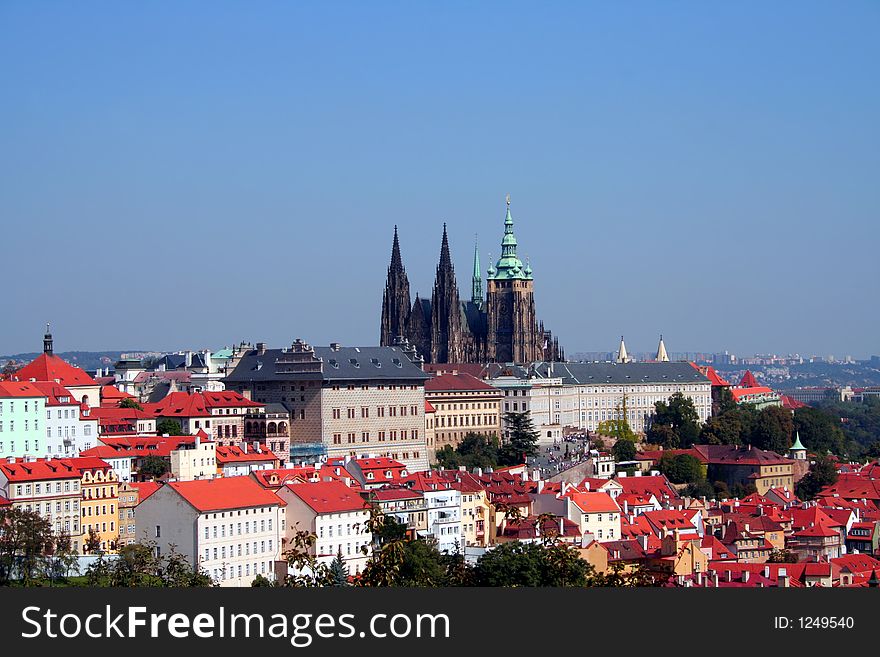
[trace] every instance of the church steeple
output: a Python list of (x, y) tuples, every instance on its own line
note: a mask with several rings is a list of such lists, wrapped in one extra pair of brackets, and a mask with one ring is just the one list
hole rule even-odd
[(656, 358), (657, 362), (669, 362), (669, 358), (664, 343), (662, 334), (661, 333)]
[(397, 227), (395, 224), (391, 258), (387, 274), (386, 286), (384, 291), (380, 333), (380, 346), (390, 346), (394, 345), (398, 337), (405, 335), (406, 325), (411, 308), (409, 283), (401, 257)]
[(431, 321), (432, 349), (431, 362), (440, 363), (455, 363), (463, 361), (463, 331), (459, 293), (449, 247), (446, 224), (444, 222), (440, 258), (437, 268), (431, 303), (432, 313)]
[(50, 325), (51, 324), (47, 323), (46, 328), (46, 332), (44, 335), (44, 346), (43, 353), (48, 356), (53, 356), (53, 339), (52, 335), (50, 331)]
[(621, 338), (617, 358), (617, 363), (627, 363), (631, 361), (628, 355), (624, 340), (624, 336), (622, 334)]
[(510, 194), (506, 197), (507, 209), (504, 224), (504, 235), (502, 241), (501, 256), (496, 264), (494, 274), (489, 275), (495, 280), (532, 280), (530, 267), (527, 274), (521, 261), (517, 255), (517, 242), (514, 232), (514, 224), (510, 210)]
[(483, 305), (483, 295), (482, 280), (480, 266), (479, 254), (477, 241), (475, 235), (475, 243), (473, 269), (472, 282), (472, 301), (476, 307), (481, 309)]

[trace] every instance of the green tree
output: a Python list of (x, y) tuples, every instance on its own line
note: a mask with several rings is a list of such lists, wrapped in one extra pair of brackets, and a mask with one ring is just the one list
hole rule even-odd
[(678, 392), (669, 397), (668, 402), (661, 401), (655, 402), (655, 413), (647, 434), (648, 441), (654, 444), (661, 445), (665, 448), (690, 447), (698, 440), (700, 431), (700, 420), (692, 400)]
[(738, 445), (748, 441), (748, 437), (751, 432), (755, 414), (753, 408), (747, 407), (736, 407), (709, 418), (700, 431), (700, 442), (704, 444), (715, 444)]
[(835, 462), (827, 456), (820, 456), (812, 465), (808, 473), (800, 480), (796, 486), (796, 493), (802, 500), (806, 501), (814, 499), (822, 489), (837, 482), (838, 478), (837, 468)]
[(13, 580), (18, 580), (27, 587), (44, 571), (44, 561), (51, 554), (55, 540), (49, 521), (38, 513), (17, 508), (0, 509), (0, 575), (0, 584), (7, 584)]
[(475, 568), (474, 577), (477, 586), (531, 587), (546, 586), (587, 586), (589, 576), (593, 575), (592, 565), (580, 558), (576, 550), (563, 544), (558, 544), (547, 546), (534, 543), (511, 541), (497, 546), (480, 557)]
[(273, 581), (265, 577), (264, 575), (258, 574), (252, 582), (250, 587), (275, 587), (276, 585)]
[(148, 477), (153, 480), (158, 479), (170, 471), (170, 465), (164, 458), (152, 455), (142, 458), (138, 470), (138, 474), (144, 478)]
[(450, 445), (446, 445), (436, 452), (435, 458), (440, 466), (450, 469), (458, 469), (461, 465), (470, 470), (477, 468), (493, 468), (498, 465), (499, 451), (499, 442), (497, 436), (468, 432), (462, 439), (458, 446), (453, 449)]
[(636, 447), (634, 441), (627, 439), (618, 439), (612, 448), (612, 454), (617, 462), (626, 461), (633, 461), (636, 457)]
[(758, 413), (748, 442), (754, 446), (761, 449), (773, 451), (780, 454), (786, 453), (792, 443), (794, 425), (791, 412), (781, 407), (773, 406), (761, 409)]
[(97, 554), (102, 553), (100, 537), (94, 529), (90, 527), (86, 539), (84, 540), (83, 549), (84, 554)]
[(807, 406), (796, 409), (794, 413), (794, 428), (806, 449), (816, 453), (830, 453), (841, 456), (845, 456), (849, 450), (847, 437), (841, 427), (840, 420), (824, 410)]
[(504, 414), (504, 421), (507, 427), (509, 436), (499, 451), (499, 465), (515, 465), (522, 464), (526, 457), (534, 457), (537, 453), (537, 442), (539, 435), (534, 428), (530, 411), (520, 412), (509, 412)]
[(162, 436), (167, 434), (169, 436), (182, 436), (187, 435), (182, 429), (180, 422), (176, 420), (168, 418), (164, 418), (157, 421), (156, 430), (157, 435)]
[(705, 474), (703, 465), (699, 460), (689, 454), (680, 454), (674, 455), (666, 454), (661, 457), (659, 464), (659, 470), (663, 474), (673, 483), (678, 484), (688, 483), (689, 484), (698, 482), (705, 479)]
[(769, 563), (797, 563), (799, 560), (797, 554), (789, 550), (772, 549), (767, 561)]
[(712, 499), (716, 497), (716, 491), (712, 484), (706, 479), (701, 479), (697, 481), (689, 483), (683, 490), (683, 495), (694, 498), (705, 497), (708, 499)]
[(344, 561), (341, 549), (334, 558), (329, 567), (331, 583), (332, 586), (341, 587), (349, 586), (349, 571)]
[(283, 584), (287, 587), (304, 588), (311, 588), (327, 586), (332, 584), (331, 574), (328, 565), (320, 561), (316, 555), (314, 547), (317, 540), (317, 535), (307, 530), (297, 529), (294, 534), (289, 548), (283, 553), (290, 570)]
[(120, 408), (129, 408), (139, 410), (143, 410), (142, 406), (135, 398), (129, 397), (122, 400), (119, 405)]

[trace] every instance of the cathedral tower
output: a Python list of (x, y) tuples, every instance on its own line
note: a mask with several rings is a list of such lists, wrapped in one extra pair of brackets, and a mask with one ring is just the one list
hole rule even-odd
[(486, 308), (488, 328), (487, 345), (487, 356), (490, 361), (524, 363), (544, 359), (544, 336), (540, 335), (536, 317), (531, 266), (523, 264), (517, 255), (517, 242), (514, 234), (512, 217), (510, 211), (510, 199), (508, 194), (501, 256), (494, 267), (488, 268)]
[(458, 363), (464, 361), (462, 315), (458, 288), (449, 249), (446, 227), (444, 222), (440, 258), (437, 268), (431, 303), (431, 333), (432, 351), (429, 361), (436, 363)]
[(386, 284), (383, 299), (380, 333), (380, 346), (393, 346), (397, 337), (406, 335), (407, 324), (411, 310), (409, 282), (402, 261), (399, 244), (397, 227), (395, 225), (391, 259), (388, 269)]

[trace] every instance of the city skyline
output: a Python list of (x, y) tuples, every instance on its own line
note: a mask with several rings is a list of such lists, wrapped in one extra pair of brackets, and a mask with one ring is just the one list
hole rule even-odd
[(702, 7), (698, 3), (630, 8), (563, 4), (536, 15), (528, 5), (411, 7), (380, 3), (303, 7), (269, 4), (258, 14), (223, 4), (161, 10), (96, 4), (54, 8), (50, 21), (40, 7), (7, 2), (0, 13), (11, 29), (0, 50), (10, 65), (0, 79), (14, 101), (0, 107), (4, 153), (0, 158), (0, 211), (6, 220), (2, 270), (7, 281), (0, 352), (37, 352), (44, 322), (52, 322), (60, 349), (146, 348), (161, 350), (230, 344), (245, 339), (283, 346), (298, 336), (315, 344), (374, 345), (393, 226), (398, 225), (413, 293), (429, 294), (444, 221), (460, 287), (467, 290), (475, 232), (484, 265), (499, 255), (505, 195), (509, 193), (521, 251), (534, 269), (537, 312), (569, 353), (615, 349), (621, 333), (632, 351), (652, 351), (661, 332), (669, 350), (798, 353), (866, 358), (880, 351), (873, 330), (880, 312), (865, 294), (880, 270), (874, 251), (880, 231), (876, 222), (880, 92), (875, 83), (880, 50), (873, 33), (880, 10), (874, 3), (851, 3), (846, 13), (815, 3)]

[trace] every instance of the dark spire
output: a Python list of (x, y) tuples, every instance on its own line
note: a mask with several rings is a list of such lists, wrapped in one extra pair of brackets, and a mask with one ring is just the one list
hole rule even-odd
[(391, 261), (389, 267), (390, 270), (394, 270), (396, 272), (404, 272), (405, 270), (402, 261), (399, 244), (397, 224), (394, 227), (394, 232)]
[(446, 224), (444, 222), (440, 256), (432, 296), (432, 324), (431, 328), (432, 342), (432, 350), (431, 361), (440, 363), (459, 362), (463, 360), (462, 326), (459, 293), (449, 248)]
[(46, 328), (46, 332), (44, 335), (44, 348), (43, 353), (49, 356), (53, 355), (53, 339), (52, 335), (50, 331), (50, 325), (51, 324), (47, 323)]
[(409, 283), (401, 257), (397, 227), (395, 224), (393, 240), (391, 259), (387, 272), (387, 277), (383, 300), (380, 333), (380, 346), (391, 346), (398, 337), (405, 334), (404, 332), (411, 308)]
[(439, 266), (439, 268), (452, 270), (452, 265), (448, 241), (446, 224), (444, 221)]

